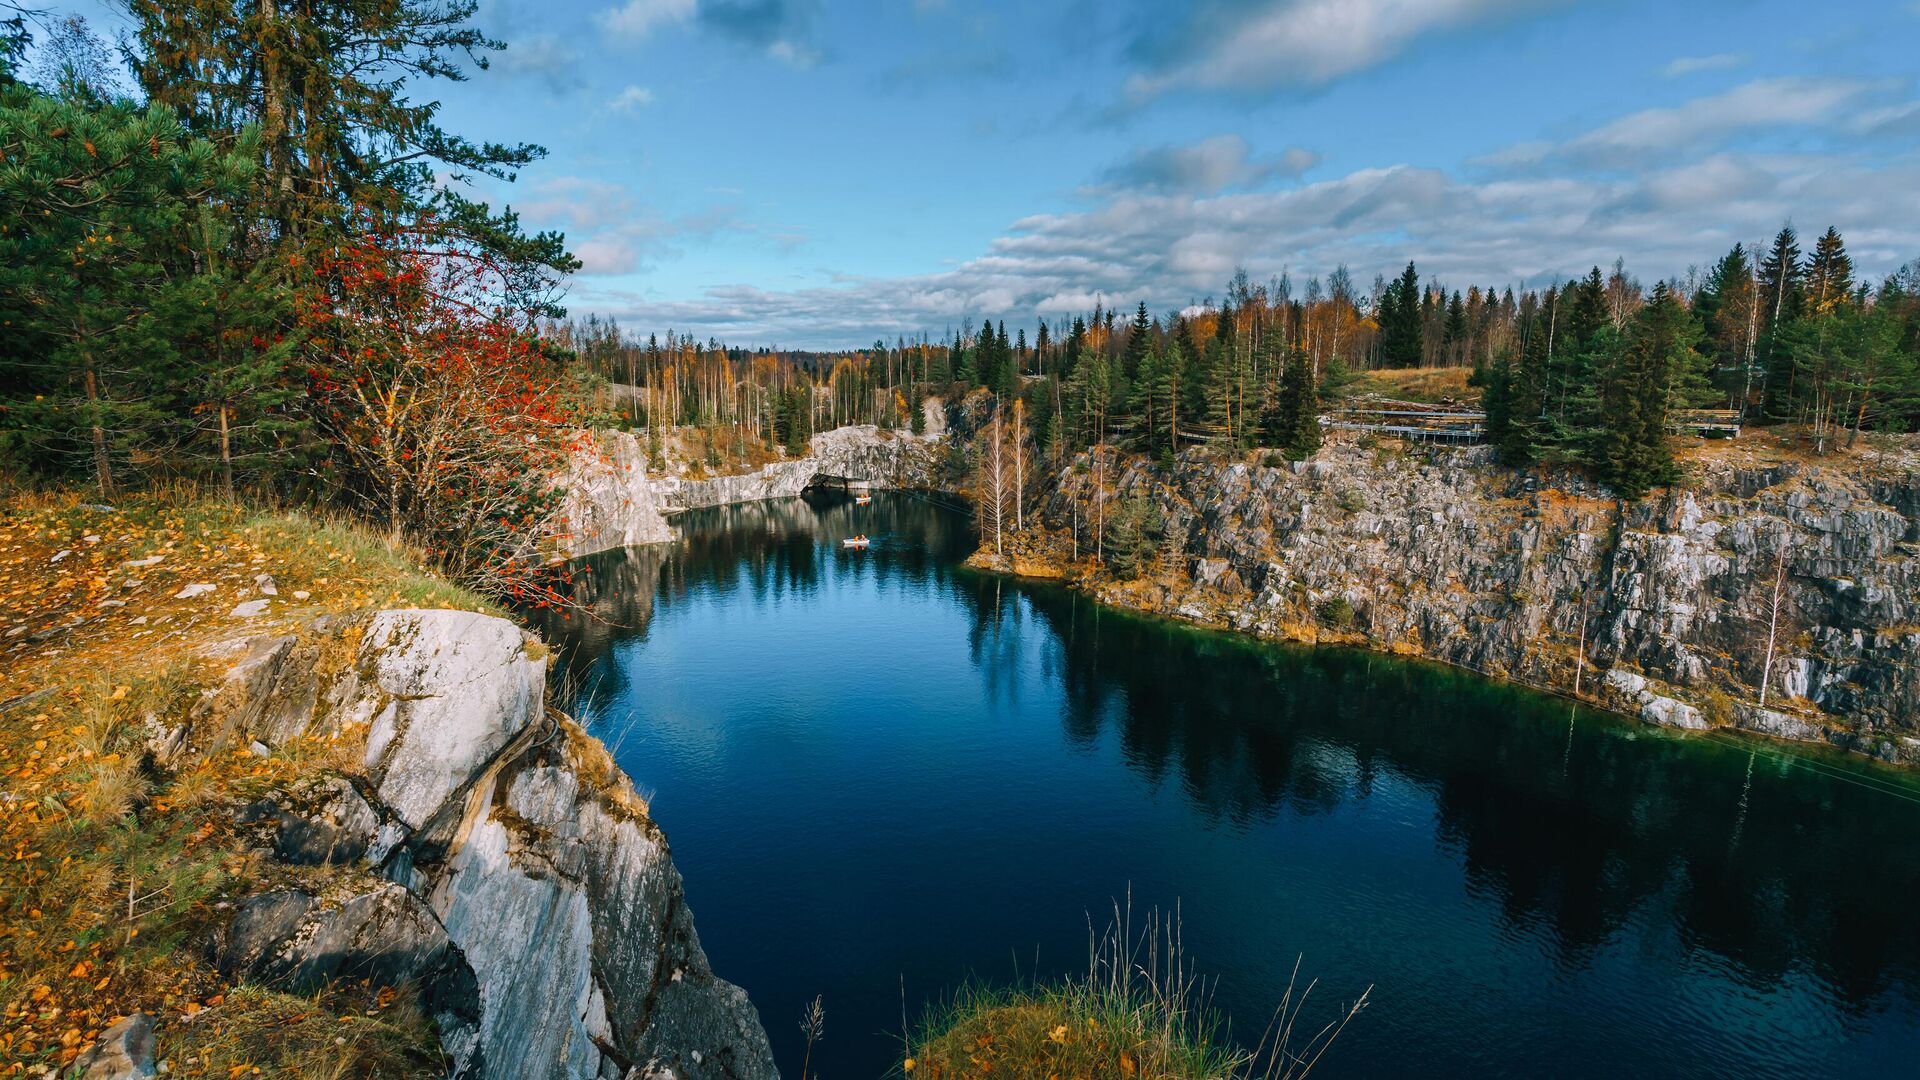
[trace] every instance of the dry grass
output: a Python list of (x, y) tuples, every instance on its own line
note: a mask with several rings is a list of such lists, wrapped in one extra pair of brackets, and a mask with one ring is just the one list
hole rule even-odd
[(1467, 384), (1471, 369), (1463, 367), (1434, 368), (1380, 369), (1362, 373), (1352, 386), (1355, 395), (1373, 394), (1398, 400), (1435, 403), (1453, 402), (1458, 403), (1477, 402), (1480, 390)]
[(446, 1073), (438, 1054), (425, 1049), (437, 1045), (432, 1024), (410, 995), (389, 990), (372, 991), (362, 986), (351, 986), (312, 996), (287, 995), (253, 987), (242, 987), (196, 1013), (192, 1020), (161, 1029), (158, 1057), (169, 1062), (169, 1075), (234, 1080), (243, 1077), (297, 1077), (303, 1080), (426, 1080)]
[(1261, 1038), (1249, 1048), (1233, 1040), (1223, 1018), (1212, 1008), (1207, 987), (1184, 957), (1179, 918), (1150, 914), (1142, 932), (1134, 934), (1130, 909), (1116, 907), (1110, 928), (1096, 937), (1090, 930), (1088, 973), (1055, 984), (1005, 989), (970, 986), (932, 1013), (908, 1042), (899, 1072), (912, 1080), (991, 1076), (1022, 1080), (1296, 1080), (1307, 1075), (1352, 1018), (1366, 1007), (1367, 993), (1337, 1011), (1318, 1029), (1299, 1026), (1313, 988), (1288, 988)]
[(700, 479), (751, 471), (784, 458), (780, 450), (748, 437), (731, 427), (713, 428), (686, 426), (672, 429), (664, 435), (664, 455), (670, 468), (683, 467), (686, 477)]
[(1829, 441), (1826, 454), (1815, 453), (1816, 444), (1809, 429), (1799, 425), (1783, 424), (1766, 426), (1748, 425), (1735, 439), (1706, 439), (1690, 435), (1676, 438), (1676, 458), (1683, 464), (1702, 466), (1714, 464), (1745, 468), (1765, 468), (1784, 464), (1838, 467), (1857, 475), (1898, 475), (1920, 468), (1920, 435), (1869, 433), (1849, 448), (1844, 438)]
[[(107, 509), (73, 495), (17, 493), (0, 499), (0, 855), (0, 1075), (64, 1066), (108, 1025), (134, 1010), (155, 1016), (165, 1043), (188, 1016), (205, 1011), (191, 1038), (232, 1042), (240, 1056), (265, 1052), (258, 1033), (319, 1022), (287, 1013), (249, 1028), (279, 998), (241, 996), (207, 963), (199, 946), (218, 918), (217, 903), (263, 888), (262, 867), (245, 853), (258, 842), (235, 823), (233, 808), (259, 797), (284, 797), (317, 776), (352, 765), (337, 736), (293, 740), (267, 757), (196, 741), (196, 752), (167, 767), (149, 752), (151, 735), (183, 721), (232, 660), (208, 656), (217, 643), (264, 632), (293, 633), (315, 616), (408, 605), (486, 609), (474, 596), (419, 570), (407, 555), (348, 525), (195, 498), (181, 493), (128, 498)], [(236, 603), (267, 598), (267, 612), (252, 619), (232, 616)], [(342, 1075), (403, 1075), (384, 1065)], [(197, 597), (177, 596), (190, 583), (215, 586)], [(278, 595), (266, 596), (256, 579), (272, 576)], [(269, 1067), (268, 1075), (320, 1075)], [(382, 1050), (369, 1061), (399, 1061)]]

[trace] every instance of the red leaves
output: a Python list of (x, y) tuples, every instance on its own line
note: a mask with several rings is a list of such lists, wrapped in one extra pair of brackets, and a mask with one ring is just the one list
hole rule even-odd
[(563, 600), (548, 584), (543, 556), (557, 500), (552, 480), (576, 439), (578, 425), (562, 392), (562, 372), (524, 318), (502, 306), (504, 269), (477, 255), (457, 250), (425, 227), (410, 230), (370, 229), (361, 239), (313, 257), (316, 284), (303, 311), (308, 388), (315, 410), (345, 466), (342, 484), (417, 543), (437, 551), (450, 572), (491, 595), (555, 604)]

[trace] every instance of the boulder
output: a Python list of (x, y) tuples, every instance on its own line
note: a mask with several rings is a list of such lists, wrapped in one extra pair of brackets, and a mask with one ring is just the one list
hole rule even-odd
[(156, 1075), (154, 1056), (156, 1045), (152, 1021), (146, 1014), (135, 1013), (108, 1027), (92, 1047), (83, 1052), (76, 1058), (67, 1075), (79, 1080), (148, 1080)]
[(365, 754), (369, 780), (381, 803), (393, 817), (414, 831), (424, 827), (522, 731), (541, 717), (546, 662), (527, 653), (535, 639), (506, 620), (473, 612), (437, 611), (384, 611), (374, 616), (361, 643), (362, 668), (370, 685), (362, 687), (362, 707), (376, 700), (384, 704), (372, 718)]

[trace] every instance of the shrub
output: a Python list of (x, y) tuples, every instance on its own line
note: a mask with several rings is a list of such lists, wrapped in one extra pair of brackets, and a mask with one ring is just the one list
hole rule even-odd
[(1139, 576), (1147, 559), (1154, 550), (1161, 527), (1160, 514), (1148, 500), (1137, 495), (1124, 498), (1106, 524), (1105, 546), (1107, 563), (1114, 576), (1122, 580), (1131, 580)]
[(1357, 622), (1357, 613), (1351, 604), (1345, 597), (1337, 596), (1326, 601), (1320, 605), (1319, 614), (1323, 622), (1334, 628), (1344, 630), (1353, 628)]
[(414, 542), (465, 584), (495, 600), (551, 599), (542, 545), (558, 531), (561, 494), (554, 480), (573, 448), (581, 412), (561, 367), (547, 354), (528, 322), (500, 305), (509, 269), (484, 256), (437, 249), (440, 233), (431, 223), (414, 230), (377, 231), (316, 258), (303, 321), (311, 406), (330, 448), (326, 479), (364, 514), (387, 529), (390, 543)]

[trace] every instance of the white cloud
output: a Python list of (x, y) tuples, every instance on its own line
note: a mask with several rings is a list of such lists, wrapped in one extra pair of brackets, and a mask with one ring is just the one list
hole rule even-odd
[(1747, 63), (1749, 58), (1743, 54), (1731, 53), (1721, 53), (1706, 56), (1688, 57), (1680, 57), (1670, 61), (1662, 67), (1662, 74), (1668, 78), (1677, 78), (1702, 72), (1725, 70), (1742, 66)]
[(686, 21), (696, 13), (696, 0), (628, 0), (624, 4), (601, 12), (597, 17), (602, 26), (612, 33), (635, 39), (645, 37), (656, 28)]
[(567, 90), (578, 84), (578, 57), (570, 45), (552, 34), (531, 34), (514, 38), (506, 49), (491, 60), (493, 67), (510, 74), (532, 76), (543, 80), (556, 90)]
[(1920, 253), (1920, 160), (1912, 154), (1893, 162), (1828, 154), (1721, 155), (1674, 167), (1643, 169), (1628, 177), (1508, 176), (1480, 184), (1440, 170), (1403, 166), (1364, 170), (1287, 190), (1213, 196), (1118, 192), (1086, 211), (1035, 215), (1016, 221), (981, 254), (944, 272), (783, 291), (740, 285), (717, 286), (691, 298), (666, 300), (593, 282), (577, 291), (572, 304), (649, 326), (672, 326), (736, 342), (804, 346), (854, 345), (917, 330), (938, 336), (965, 317), (1005, 319), (1011, 326), (1090, 310), (1095, 302), (1129, 308), (1141, 298), (1158, 312), (1219, 292), (1236, 266), (1260, 277), (1291, 265), (1297, 278), (1347, 263), (1362, 283), (1416, 259), (1423, 273), (1452, 285), (1540, 285), (1622, 257), (1646, 280), (1683, 272), (1754, 236), (1769, 235), (1785, 219), (1842, 229), (1863, 274), (1884, 273)]
[(1850, 126), (1861, 134), (1909, 137), (1920, 136), (1920, 100), (1865, 110), (1853, 118)]
[[(1883, 85), (1845, 78), (1790, 76), (1756, 80), (1716, 94), (1695, 98), (1676, 106), (1651, 108), (1626, 115), (1563, 142), (1530, 141), (1513, 144), (1473, 160), (1476, 165), (1504, 168), (1536, 166), (1554, 159), (1607, 168), (1636, 167), (1677, 154), (1712, 151), (1734, 136), (1759, 130), (1837, 126)], [(1894, 120), (1897, 110), (1880, 110), (1884, 120)]]
[(1135, 189), (1167, 193), (1182, 192), (1207, 196), (1228, 188), (1256, 185), (1269, 179), (1298, 176), (1319, 161), (1318, 153), (1292, 146), (1273, 159), (1255, 159), (1246, 141), (1237, 134), (1222, 134), (1190, 144), (1139, 148), (1126, 160), (1109, 168), (1102, 176), (1103, 183), (1092, 190)]
[(606, 107), (609, 111), (630, 114), (653, 103), (654, 95), (650, 89), (630, 84), (612, 99), (608, 101)]
[(768, 55), (798, 68), (805, 69), (815, 66), (820, 61), (820, 54), (816, 49), (804, 43), (788, 39), (773, 41), (767, 48)]
[(640, 267), (640, 252), (637, 245), (622, 237), (597, 237), (576, 242), (571, 245), (572, 252), (583, 263), (580, 273), (591, 275), (609, 275), (631, 273)]
[(1604, 154), (1672, 150), (1756, 127), (1814, 124), (1832, 119), (1842, 107), (1858, 99), (1869, 87), (1856, 80), (1807, 77), (1779, 77), (1754, 81), (1718, 94), (1699, 98), (1677, 107), (1648, 109), (1623, 117), (1570, 142), (1569, 149), (1577, 153)]
[(695, 211), (670, 216), (641, 202), (622, 184), (590, 177), (560, 176), (537, 181), (531, 187), (531, 197), (512, 206), (532, 225), (565, 231), (568, 247), (583, 261), (583, 276), (618, 275), (646, 271), (682, 255), (683, 244), (708, 243), (723, 235), (754, 237), (778, 251), (791, 252), (810, 240), (804, 227), (763, 225), (743, 219), (735, 206), (720, 202)]
[(1148, 70), (1129, 81), (1127, 91), (1137, 101), (1179, 88), (1244, 90), (1286, 86), (1320, 86), (1394, 58), (1422, 37), (1457, 30), (1496, 18), (1559, 5), (1567, 0), (1211, 0), (1175, 29), (1158, 25), (1134, 46), (1136, 57), (1145, 61)]

